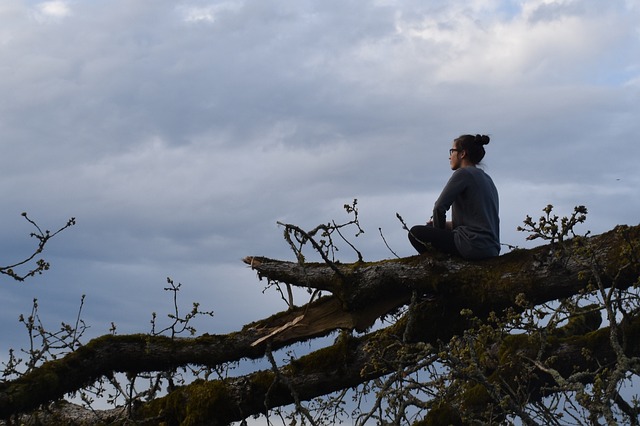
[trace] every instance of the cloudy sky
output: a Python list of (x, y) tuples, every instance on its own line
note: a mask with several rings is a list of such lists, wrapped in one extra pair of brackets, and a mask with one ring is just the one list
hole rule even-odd
[[(196, 300), (216, 315), (199, 327), (199, 332), (224, 333), (285, 308), (276, 293), (268, 290), (240, 260), (248, 254), (293, 259), (276, 222), (292, 223), (308, 229), (331, 220), (349, 220), (341, 206), (357, 198), (364, 235), (353, 240), (368, 261), (391, 257), (378, 229), (398, 256), (413, 255), (396, 213), (412, 224), (426, 221), (433, 203), (449, 176), (448, 151), (452, 139), (465, 132), (491, 135), (484, 166), (501, 193), (502, 242), (525, 247), (524, 234), (515, 231), (526, 215), (538, 216), (549, 202), (564, 216), (580, 203), (590, 208), (585, 230), (600, 233), (619, 225), (640, 223), (640, 173), (637, 167), (640, 121), (640, 6), (636, 0), (602, 0), (262, 1), (69, 0), (65, 1), (2, 0), (0, 7), (0, 219), (0, 266), (21, 259), (34, 245), (29, 224), (19, 215), (25, 211), (44, 228), (55, 229), (74, 216), (78, 224), (51, 241), (44, 256), (53, 264), (50, 272), (21, 284), (0, 276), (2, 353), (25, 342), (17, 320), (38, 297), (42, 319), (54, 329), (60, 321), (73, 322), (81, 295), (85, 294), (84, 318), (93, 337), (107, 332), (112, 321), (120, 333), (147, 332), (152, 311), (162, 317), (171, 310), (170, 295), (163, 291), (167, 276), (182, 284), (181, 305), (185, 310)], [(356, 258), (345, 248), (338, 253), (345, 262)]]

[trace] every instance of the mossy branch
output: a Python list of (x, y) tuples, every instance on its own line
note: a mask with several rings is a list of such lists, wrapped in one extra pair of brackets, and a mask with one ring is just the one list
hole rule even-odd
[[(157, 336), (142, 335), (101, 337), (61, 359), (47, 363), (18, 379), (0, 384), (0, 417), (30, 410), (39, 405), (59, 398), (113, 372), (165, 371), (186, 364), (212, 366), (245, 358), (263, 357), (268, 343), (273, 350), (329, 333), (336, 329), (367, 329), (377, 319), (409, 303), (412, 295), (428, 293), (433, 296), (413, 307), (411, 320), (424, 326), (407, 328), (406, 319), (402, 319), (387, 329), (358, 338), (346, 338), (350, 350), (341, 355), (347, 364), (340, 373), (330, 368), (343, 366), (321, 351), (314, 353), (313, 363), (295, 361), (282, 369), (302, 400), (396, 371), (394, 351), (424, 342), (435, 344), (461, 334), (470, 326), (468, 319), (459, 313), (464, 309), (472, 310), (479, 319), (513, 306), (522, 295), (533, 305), (554, 300), (590, 290), (590, 271), (577, 261), (564, 262), (561, 271), (557, 262), (545, 263), (550, 247), (545, 246), (530, 250), (519, 250), (494, 259), (472, 262), (444, 256), (435, 257), (421, 256), (377, 262), (335, 265), (346, 279), (337, 279), (331, 266), (324, 264), (305, 264), (303, 269), (298, 263), (275, 261), (263, 258), (246, 259), (260, 275), (294, 285), (304, 279), (304, 285), (333, 293), (309, 304), (248, 325), (239, 332), (228, 335), (173, 339)], [(640, 227), (623, 227), (591, 238), (598, 262), (617, 274), (603, 273), (600, 277), (602, 285), (620, 289), (638, 282), (640, 265), (630, 265), (624, 247), (628, 238), (639, 240)], [(260, 391), (245, 402), (239, 413), (246, 415), (251, 412), (247, 406), (260, 399), (260, 409), (264, 408), (264, 395)], [(282, 400), (270, 393), (270, 400), (275, 404), (292, 402), (290, 388), (283, 386)], [(198, 384), (203, 397), (211, 394), (202, 389), (228, 389), (228, 383)], [(314, 383), (307, 374), (319, 374), (322, 365), (330, 373)], [(270, 337), (256, 346), (256, 341), (266, 336)], [(253, 390), (237, 390), (242, 396)]]

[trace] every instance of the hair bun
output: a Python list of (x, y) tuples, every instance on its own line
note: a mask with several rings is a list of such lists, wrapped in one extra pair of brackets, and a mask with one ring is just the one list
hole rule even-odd
[(490, 140), (490, 137), (486, 135), (475, 134), (475, 143), (479, 144), (480, 145), (485, 145), (489, 144)]

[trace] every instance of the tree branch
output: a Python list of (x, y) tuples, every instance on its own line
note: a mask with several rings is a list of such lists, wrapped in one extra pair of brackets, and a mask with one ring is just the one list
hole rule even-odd
[[(327, 265), (283, 262), (260, 258), (247, 259), (260, 276), (297, 285), (331, 291), (333, 295), (245, 326), (240, 332), (219, 336), (206, 335), (193, 339), (174, 339), (148, 335), (102, 336), (61, 359), (49, 362), (15, 380), (0, 384), (0, 417), (31, 410), (90, 384), (101, 377), (116, 372), (164, 371), (189, 364), (211, 366), (242, 359), (263, 357), (268, 343), (275, 350), (294, 343), (325, 335), (336, 329), (366, 330), (380, 317), (408, 303), (414, 291), (431, 295), (413, 308), (411, 325), (404, 319), (386, 329), (313, 353), (313, 363), (293, 361), (284, 371), (302, 400), (356, 384), (391, 372), (384, 361), (388, 355), (390, 365), (397, 360), (396, 346), (405, 340), (435, 343), (439, 340), (447, 341), (469, 327), (468, 319), (460, 314), (461, 309), (471, 309), (478, 318), (513, 306), (520, 296), (535, 305), (586, 291), (590, 288), (590, 271), (575, 257), (548, 256), (549, 246), (529, 250), (521, 250), (487, 261), (471, 262), (445, 256), (419, 256), (372, 263), (334, 264), (342, 270), (339, 276)], [(629, 264), (624, 254), (625, 238), (639, 239), (640, 227), (621, 228), (590, 238), (600, 265), (606, 265), (599, 277), (603, 286), (625, 287), (637, 283), (639, 264)], [(222, 389), (223, 401), (237, 408), (236, 416), (259, 412), (264, 408), (264, 399), (256, 403), (273, 384), (273, 372), (259, 372), (230, 382), (197, 382), (187, 389)], [(284, 386), (281, 391), (270, 390), (269, 401), (275, 406), (290, 402), (290, 390)], [(171, 398), (185, 398), (184, 393), (173, 394), (158, 404), (170, 404)], [(562, 244), (582, 244), (579, 239)], [(385, 356), (370, 357), (377, 351)], [(249, 387), (239, 386), (249, 379)], [(301, 373), (294, 377), (286, 371)]]

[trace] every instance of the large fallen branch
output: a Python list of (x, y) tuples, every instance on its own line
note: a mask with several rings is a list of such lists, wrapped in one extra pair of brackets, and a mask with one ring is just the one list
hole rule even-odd
[[(499, 257), (482, 261), (467, 261), (440, 254), (425, 255), (370, 263), (338, 264), (331, 265), (316, 263), (303, 265), (260, 257), (249, 257), (244, 260), (258, 272), (260, 277), (296, 286), (329, 292), (333, 295), (321, 302), (308, 304), (304, 309), (318, 308), (314, 313), (310, 312), (284, 332), (273, 337), (275, 342), (281, 339), (303, 340), (309, 331), (308, 327), (316, 323), (318, 318), (330, 316), (337, 319), (334, 324), (323, 321), (313, 328), (313, 333), (320, 333), (323, 326), (333, 329), (342, 327), (364, 331), (381, 316), (408, 303), (413, 293), (437, 297), (436, 309), (457, 312), (462, 308), (470, 309), (478, 316), (512, 307), (517, 297), (522, 296), (530, 303), (536, 305), (574, 295), (590, 289), (593, 265), (602, 265), (598, 272), (604, 286), (629, 287), (638, 281), (638, 264), (632, 264), (625, 254), (630, 240), (639, 240), (640, 226), (619, 228), (587, 239), (571, 240), (559, 245), (548, 245), (529, 250), (517, 250)], [(299, 317), (300, 309), (278, 317), (276, 326), (287, 324)], [(426, 330), (423, 338), (427, 340), (434, 330)], [(323, 303), (327, 310), (320, 308)]]
[[(416, 341), (434, 342), (439, 339), (446, 340), (463, 330), (467, 324), (460, 316), (460, 308), (472, 309), (478, 317), (513, 306), (515, 299), (522, 295), (531, 303), (538, 304), (579, 293), (589, 288), (589, 269), (576, 257), (550, 256), (549, 252), (560, 248), (546, 246), (531, 250), (519, 250), (494, 259), (478, 262), (470, 262), (444, 256), (422, 256), (379, 262), (342, 265), (308, 264), (304, 265), (261, 258), (246, 259), (262, 277), (286, 283), (328, 291), (332, 294), (309, 304), (245, 326), (240, 332), (221, 336), (203, 336), (193, 339), (171, 339), (142, 335), (101, 337), (61, 359), (50, 362), (15, 380), (0, 384), (0, 417), (6, 417), (12, 414), (31, 410), (90, 384), (100, 377), (116, 372), (164, 371), (189, 364), (212, 366), (230, 361), (263, 356), (268, 348), (272, 350), (327, 334), (336, 329), (366, 330), (381, 316), (408, 303), (413, 293), (435, 295), (435, 300), (420, 304), (421, 308), (414, 313), (421, 326), (409, 330), (403, 324), (384, 331), (389, 339), (398, 339), (399, 333)], [(638, 239), (640, 227), (618, 229), (590, 238), (593, 258), (602, 266), (603, 285), (629, 286), (638, 281), (638, 264), (630, 265), (623, 253), (629, 239)], [(368, 375), (355, 377), (352, 373), (335, 376), (324, 374), (326, 382), (316, 381), (314, 396), (369, 379)], [(346, 367), (358, 372), (369, 360), (365, 357), (353, 361)], [(370, 339), (379, 339), (379, 334), (375, 333), (363, 337), (355, 342), (363, 351)], [(256, 392), (253, 402), (246, 400), (243, 404), (264, 406), (264, 393)], [(260, 373), (263, 378), (271, 385), (274, 381)], [(300, 391), (301, 398), (313, 395)], [(387, 374), (383, 369), (370, 374)], [(243, 415), (252, 411), (246, 408), (241, 410)], [(221, 386), (212, 382), (204, 386)], [(246, 389), (235, 393), (252, 392)]]

